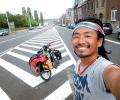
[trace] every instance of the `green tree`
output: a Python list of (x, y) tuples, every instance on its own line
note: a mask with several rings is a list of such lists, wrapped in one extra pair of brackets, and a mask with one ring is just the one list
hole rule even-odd
[(42, 26), (44, 25), (44, 21), (42, 12), (40, 12), (40, 22)]
[(33, 20), (33, 16), (32, 15), (31, 10), (28, 6), (27, 11), (27, 13), (30, 19)]
[(28, 27), (29, 25), (28, 21), (28, 17), (27, 16), (23, 16), (23, 15), (18, 14), (14, 16), (14, 23), (16, 27)]
[(34, 10), (34, 17), (36, 22), (39, 22), (39, 18), (38, 15), (37, 10)]
[(9, 22), (13, 22), (14, 20), (14, 15), (10, 13), (7, 11), (6, 13), (8, 17)]
[(27, 15), (27, 13), (25, 7), (22, 7), (22, 15), (28, 16)]
[(0, 28), (8, 28), (7, 20), (6, 15), (7, 14), (2, 14), (1, 12), (0, 17)]

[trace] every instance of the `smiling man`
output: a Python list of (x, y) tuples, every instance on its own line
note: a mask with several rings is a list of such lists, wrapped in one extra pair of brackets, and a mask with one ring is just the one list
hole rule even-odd
[(105, 35), (103, 29), (102, 23), (100, 20), (93, 18), (82, 19), (76, 26), (73, 32), (72, 38), (72, 42), (75, 54), (80, 58), (78, 61), (74, 71), (74, 98), (72, 99), (77, 100), (120, 100), (120, 68), (112, 62), (110, 61), (106, 54), (107, 53), (104, 48), (104, 39)]

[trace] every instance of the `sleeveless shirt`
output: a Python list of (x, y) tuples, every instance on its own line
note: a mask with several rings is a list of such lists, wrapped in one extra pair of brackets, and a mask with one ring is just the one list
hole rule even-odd
[(78, 59), (77, 65), (74, 70), (74, 75), (73, 79), (74, 87), (74, 95), (73, 100), (115, 100), (115, 97), (110, 93), (106, 92), (106, 90), (103, 79), (103, 74), (104, 70), (108, 65), (113, 64), (113, 63), (104, 58), (100, 56), (97, 60), (96, 58), (96, 61), (89, 66), (82, 75), (79, 75), (78, 72), (78, 68), (81, 61), (79, 60)]

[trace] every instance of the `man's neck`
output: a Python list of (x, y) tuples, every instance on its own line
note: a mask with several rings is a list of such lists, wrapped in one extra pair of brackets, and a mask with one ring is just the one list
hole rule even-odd
[(95, 61), (98, 57), (98, 55), (92, 55), (94, 56), (84, 57), (86, 58), (81, 58), (81, 65), (85, 67), (87, 67), (91, 62)]

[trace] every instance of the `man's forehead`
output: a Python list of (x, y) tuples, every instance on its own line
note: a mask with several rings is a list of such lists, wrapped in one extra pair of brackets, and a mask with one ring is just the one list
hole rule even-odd
[(89, 34), (96, 33), (96, 31), (95, 30), (84, 27), (81, 27), (79, 28), (72, 33), (75, 34), (81, 34), (79, 33), (83, 34), (81, 33), (85, 34)]
[(81, 22), (77, 24), (73, 31), (73, 33), (77, 30), (82, 27), (90, 29), (97, 31), (98, 31), (102, 34), (105, 35), (103, 30), (98, 24), (90, 22), (88, 22), (84, 21), (86, 22)]

